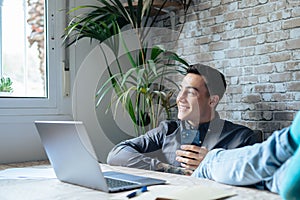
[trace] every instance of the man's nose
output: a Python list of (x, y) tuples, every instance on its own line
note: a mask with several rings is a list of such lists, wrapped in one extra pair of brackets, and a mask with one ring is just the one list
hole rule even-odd
[(184, 99), (186, 96), (185, 92), (183, 91), (179, 91), (177, 97), (178, 100)]

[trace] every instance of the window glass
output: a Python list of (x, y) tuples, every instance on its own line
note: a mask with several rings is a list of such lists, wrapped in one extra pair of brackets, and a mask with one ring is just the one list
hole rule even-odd
[(8, 93), (0, 93), (0, 97), (39, 97), (44, 98), (48, 96), (47, 91), (47, 76), (45, 50), (45, 29), (44, 27), (45, 23), (44, 0), (0, 0), (1, 6), (1, 57), (0, 76), (4, 78), (3, 81), (10, 77), (12, 83), (11, 87), (12, 91)]

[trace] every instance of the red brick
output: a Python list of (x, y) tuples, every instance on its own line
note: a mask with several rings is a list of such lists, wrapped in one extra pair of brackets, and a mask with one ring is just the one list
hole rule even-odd
[(300, 102), (298, 101), (299, 102), (293, 101), (295, 102), (288, 102), (287, 104), (287, 108), (285, 109), (290, 110), (298, 111), (300, 107)]
[(235, 29), (233, 30), (224, 32), (222, 35), (222, 38), (226, 40), (229, 39), (238, 38), (243, 36), (244, 34), (243, 30), (241, 29)]
[(248, 26), (253, 26), (257, 25), (259, 21), (257, 17), (251, 17), (247, 18), (248, 20)]
[(211, 26), (211, 29), (212, 33), (219, 33), (224, 32), (225, 28), (224, 29), (224, 24), (216, 24), (218, 25)]
[(272, 115), (274, 115), (274, 119), (277, 120), (285, 120), (283, 121), (287, 120), (292, 121), (294, 117), (294, 112), (276, 112)]
[(228, 42), (224, 42), (222, 41), (223, 42), (218, 42), (212, 43), (210, 44), (209, 49), (211, 51), (222, 50), (228, 48)]
[(255, 85), (254, 88), (254, 92), (274, 92), (275, 90), (275, 86), (272, 84), (261, 84), (263, 85), (259, 84), (261, 85)]
[(271, 98), (270, 101), (281, 102), (289, 101), (290, 102), (294, 100), (294, 94), (292, 93), (273, 93), (275, 94), (271, 94)]
[(286, 39), (290, 38), (289, 37), (289, 32), (287, 31), (275, 31), (277, 32), (273, 32), (267, 33), (266, 41), (269, 42), (274, 42)]
[(241, 102), (248, 103), (256, 103), (261, 101), (261, 96), (258, 94), (249, 94), (251, 95), (244, 96), (241, 100)]
[(249, 38), (241, 39), (239, 42), (239, 46), (241, 47), (245, 47), (252, 46), (256, 45), (256, 37), (247, 37)]
[(259, 102), (255, 104), (256, 111), (257, 110), (270, 110), (268, 111), (275, 110), (282, 110), (286, 109), (286, 102), (282, 103), (280, 102), (281, 103), (275, 102), (267, 102), (263, 101), (265, 102)]
[(255, 76), (244, 76), (239, 78), (240, 82), (241, 85), (250, 84), (258, 83), (258, 77), (254, 75)]
[(248, 26), (248, 20), (246, 19), (240, 19), (236, 21), (234, 26), (236, 27), (234, 28), (243, 28)]
[(199, 20), (199, 16), (195, 13), (192, 13), (186, 16), (186, 21), (191, 22), (191, 21), (195, 21)]
[(242, 75), (242, 70), (241, 68), (237, 68), (231, 67), (226, 69), (225, 68), (225, 73), (226, 77), (230, 77), (233, 76), (233, 77)]
[(202, 37), (199, 37), (195, 38), (194, 45), (199, 46), (197, 45), (205, 44), (209, 43), (211, 41), (210, 37), (206, 36)]
[(266, 33), (274, 31), (275, 28), (273, 27), (281, 27), (281, 24), (277, 25), (276, 23), (267, 23), (263, 24), (260, 24), (253, 28), (257, 29), (254, 31), (258, 34)]
[(275, 4), (268, 3), (270, 4), (265, 4), (261, 6), (257, 6), (253, 8), (253, 11), (252, 9), (253, 16), (261, 16), (266, 14), (264, 13), (272, 13), (275, 9)]
[(242, 114), (242, 119), (245, 120), (253, 120), (257, 121), (258, 120), (262, 120), (263, 118), (263, 112), (255, 111), (247, 111), (243, 113)]
[(200, 51), (201, 50), (197, 47), (186, 47), (184, 48), (182, 53), (184, 54), (182, 55), (187, 55), (199, 53)]
[(292, 78), (292, 73), (281, 73), (279, 74), (271, 74), (270, 77), (270, 81), (273, 82), (283, 82), (290, 81)]
[(236, 2), (236, 0), (221, 0), (221, 4), (227, 4), (232, 2)]
[(294, 75), (294, 80), (300, 80), (300, 71), (296, 71), (298, 72), (294, 72), (293, 77)]
[(240, 18), (244, 17), (243, 12), (241, 11), (235, 11), (237, 12), (225, 13), (224, 14), (224, 20), (226, 21), (230, 21), (238, 19), (242, 19)]
[(215, 16), (223, 14), (226, 10), (226, 7), (220, 6), (215, 8), (210, 9), (211, 16)]
[(299, 49), (300, 47), (300, 39), (295, 39), (291, 40), (287, 40), (286, 43), (286, 48), (289, 49)]
[(289, 62), (287, 63), (286, 64), (286, 70), (291, 71), (300, 71), (300, 63), (298, 62)]
[(197, 10), (200, 11), (206, 10), (210, 8), (211, 8), (211, 3), (209, 0), (208, 2), (204, 2), (200, 3), (197, 7)]
[(242, 93), (242, 88), (239, 86), (228, 86), (227, 91), (227, 93), (233, 94), (231, 93), (238, 93), (238, 94)]
[(213, 17), (210, 18), (202, 19), (200, 23), (203, 28), (203, 26), (207, 26), (214, 25), (216, 23), (215, 20), (215, 18)]
[(198, 62), (203, 62), (212, 61), (213, 59), (213, 55), (212, 57), (211, 53), (198, 53), (200, 54), (195, 54), (195, 55), (197, 59), (196, 60), (200, 61)]
[(270, 62), (280, 62), (289, 60), (291, 57), (290, 53), (274, 53), (276, 54), (272, 54), (268, 57), (270, 57)]
[(270, 13), (269, 17), (269, 21), (272, 21), (270, 22), (275, 21), (282, 19), (282, 12), (272, 12), (274, 13)]
[(243, 0), (245, 1), (241, 1), (239, 4), (239, 8), (247, 8), (256, 6), (259, 2), (258, 1), (248, 0)]
[(295, 18), (284, 21), (283, 20), (282, 28), (285, 29), (289, 29), (293, 28), (300, 27), (300, 16), (299, 18)]
[(281, 130), (281, 129), (290, 125), (290, 122), (288, 121), (261, 121), (259, 122), (258, 123), (258, 129), (262, 129), (264, 133), (265, 134), (270, 135), (276, 130)]
[(269, 52), (274, 52), (276, 48), (275, 44), (263, 44), (261, 45), (257, 45), (255, 48), (255, 53), (259, 55), (262, 54), (271, 53)]
[[(246, 66), (242, 68), (243, 75), (249, 75), (253, 74), (253, 67), (251, 66)], [(249, 80), (256, 77), (257, 76), (252, 76), (252, 78), (248, 76), (242, 76), (245, 78)]]
[(276, 42), (276, 51), (279, 51), (277, 52), (282, 51), (283, 51), (287, 49), (286, 41), (284, 40), (285, 41)]
[(227, 58), (235, 58), (243, 56), (243, 51), (241, 51), (237, 49), (230, 49), (232, 50), (227, 50), (226, 52)]
[(291, 82), (287, 83), (287, 87), (288, 91), (298, 91), (299, 93), (300, 89), (300, 82), (299, 81), (295, 82), (297, 81), (293, 82)]
[(261, 74), (272, 73), (274, 71), (274, 67), (272, 65), (266, 64), (268, 65), (261, 65), (254, 68), (254, 74)]

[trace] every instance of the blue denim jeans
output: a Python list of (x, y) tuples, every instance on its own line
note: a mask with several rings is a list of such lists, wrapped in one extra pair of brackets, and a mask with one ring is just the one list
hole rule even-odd
[(290, 144), (289, 133), (289, 128), (286, 128), (279, 131), (275, 131), (267, 140), (262, 143), (258, 143), (253, 145), (231, 150), (217, 149), (212, 150), (207, 154), (205, 158), (191, 176), (202, 178), (207, 178), (222, 183), (233, 185), (252, 185), (263, 181), (266, 183), (266, 187), (272, 192), (279, 193), (280, 188), (284, 174), (285, 169), (296, 149)]

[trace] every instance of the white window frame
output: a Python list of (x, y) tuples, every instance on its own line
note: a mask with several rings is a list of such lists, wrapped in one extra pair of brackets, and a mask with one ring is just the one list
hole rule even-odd
[(44, 24), (47, 25), (47, 42), (46, 46), (48, 47), (45, 52), (47, 57), (46, 62), (47, 67), (46, 69), (47, 73), (48, 85), (47, 97), (43, 98), (44, 97), (39, 98), (35, 97), (34, 98), (28, 97), (0, 97), (0, 116), (9, 115), (21, 115), (44, 114), (61, 114), (61, 110), (63, 95), (62, 93), (63, 81), (61, 77), (63, 77), (63, 64), (65, 52), (61, 37), (64, 29), (66, 17), (65, 10), (65, 1), (57, 0), (47, 0), (45, 3), (45, 19), (49, 22)]

